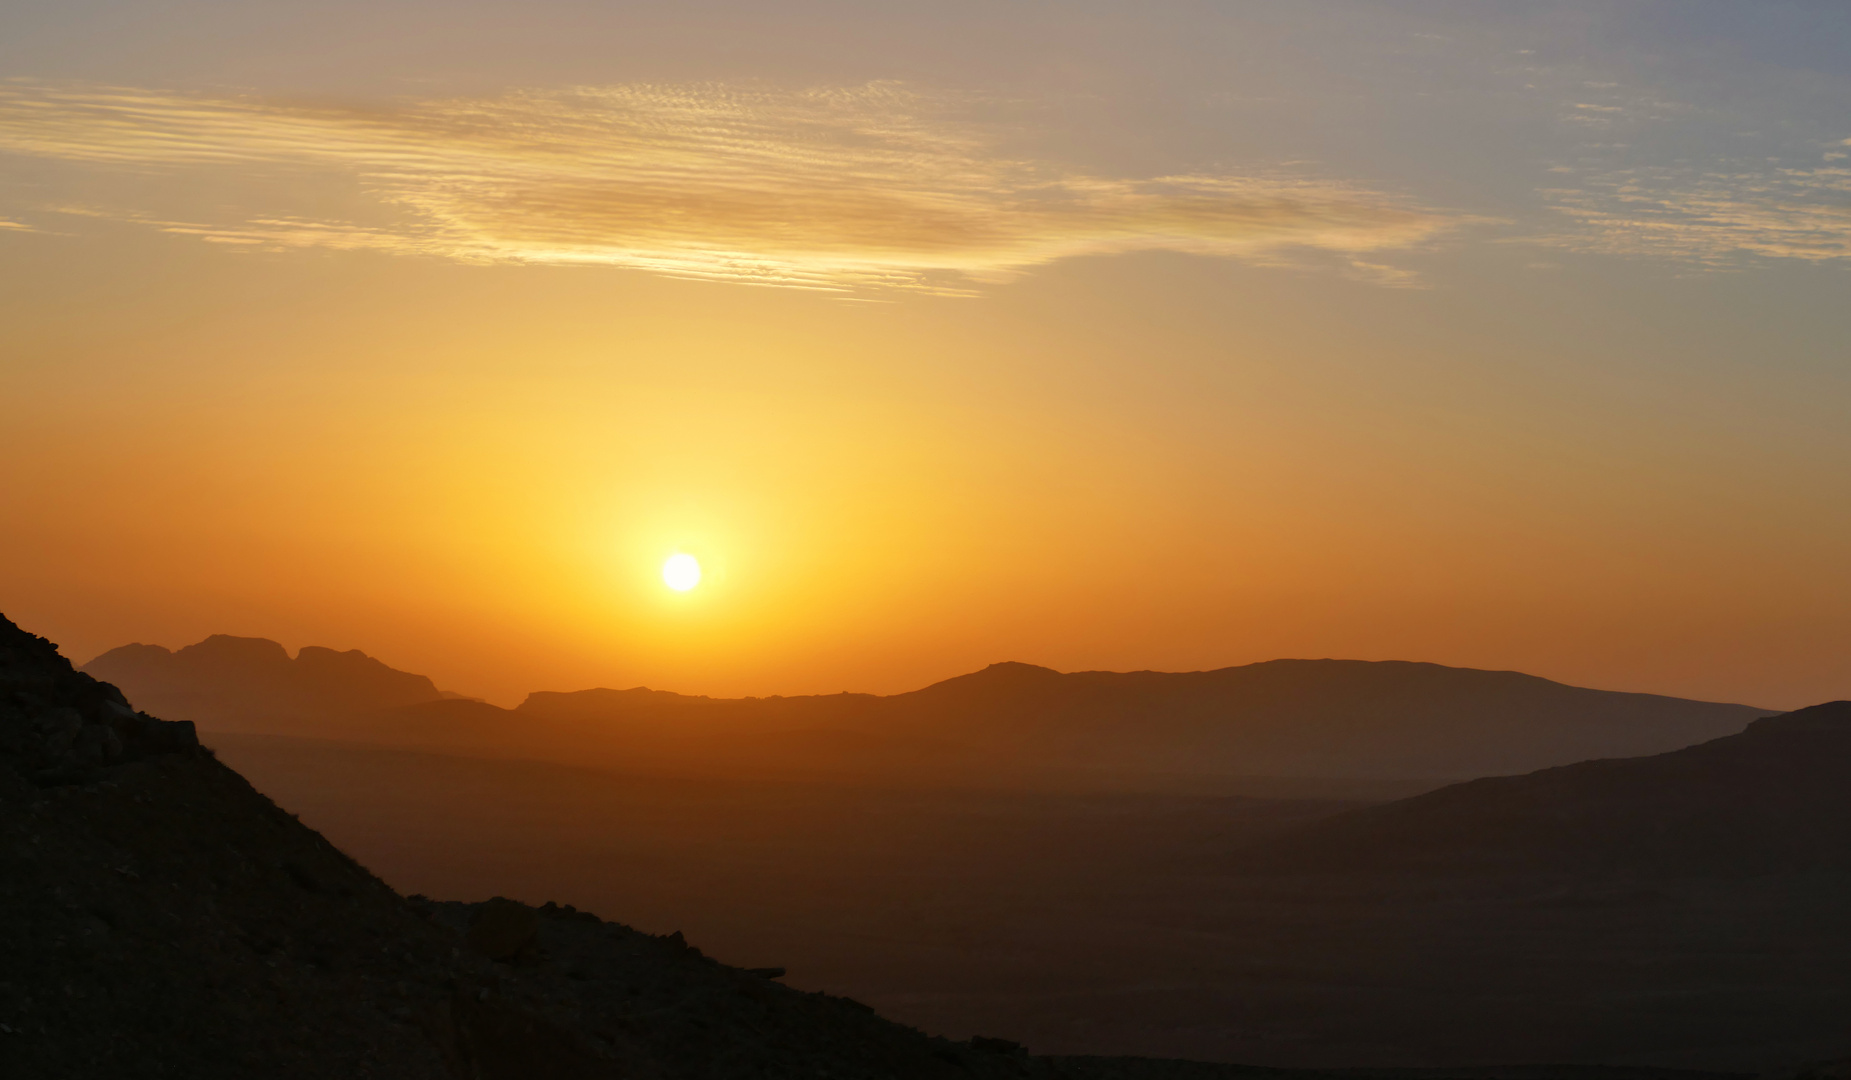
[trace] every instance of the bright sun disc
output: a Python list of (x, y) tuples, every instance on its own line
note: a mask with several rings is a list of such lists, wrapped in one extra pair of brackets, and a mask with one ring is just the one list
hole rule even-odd
[(699, 584), (702, 574), (699, 563), (693, 556), (683, 553), (678, 553), (671, 556), (663, 565), (661, 573), (664, 583), (673, 590), (685, 592)]

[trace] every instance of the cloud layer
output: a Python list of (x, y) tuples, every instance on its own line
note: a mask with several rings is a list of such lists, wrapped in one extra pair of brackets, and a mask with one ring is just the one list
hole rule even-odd
[(1577, 233), (1555, 239), (1562, 246), (1606, 253), (1665, 257), (1717, 268), (1738, 264), (1746, 257), (1824, 262), (1851, 259), (1851, 168), (1825, 167), (1746, 172), (1633, 169), (1599, 174), (1580, 187), (1547, 191), (1551, 202), (1582, 225)]
[(1137, 179), (1098, 178), (1001, 155), (984, 127), (949, 120), (941, 103), (893, 85), (801, 92), (698, 87), (627, 86), (515, 92), (493, 99), (424, 101), (375, 110), (286, 105), (252, 99), (16, 84), (0, 88), (0, 150), (117, 171), (202, 169), (256, 177), (289, 170), (329, 170), (357, 179), (369, 196), (394, 210), (382, 224), (326, 220), (293, 205), (237, 222), (174, 220), (158, 206), (123, 207), (120, 213), (223, 244), (384, 250), (469, 261), (612, 265), (684, 276), (833, 290), (874, 285), (957, 291), (1067, 257), (1156, 249), (1275, 263), (1308, 251), (1331, 253), (1358, 272), (1393, 282), (1404, 275), (1376, 262), (1381, 253), (1420, 247), (1464, 220), (1357, 186), (1281, 176), (1184, 175)]

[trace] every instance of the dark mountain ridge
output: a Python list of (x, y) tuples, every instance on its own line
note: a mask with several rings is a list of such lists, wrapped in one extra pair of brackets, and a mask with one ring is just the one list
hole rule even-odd
[(274, 642), (220, 637), (171, 653), (144, 645), (111, 650), (84, 667), (144, 700), (208, 729), (331, 737), (451, 751), (702, 773), (903, 782), (1179, 789), (1241, 778), (1334, 778), (1411, 783), (1519, 772), (1591, 758), (1655, 753), (1734, 733), (1767, 709), (1574, 687), (1519, 673), (1394, 661), (1280, 660), (1203, 672), (1063, 672), (1009, 662), (894, 696), (854, 694), (718, 699), (639, 688), (534, 693), (512, 711), (476, 701), (444, 700), (429, 679), (395, 671), (357, 652), (304, 649), (293, 662)]
[(1504, 872), (1660, 877), (1670, 875), (1734, 875), (1851, 871), (1851, 701), (1836, 701), (1757, 720), (1740, 733), (1656, 756), (1581, 762), (1522, 775), (1479, 779), (1389, 804), (1359, 809), (1314, 825), (1257, 855), (1259, 865), (1352, 874), (1390, 871), (1465, 874)]
[(213, 635), (198, 643), (171, 651), (161, 646), (136, 643), (113, 649), (93, 659), (81, 670), (99, 679), (126, 688), (143, 707), (168, 716), (190, 720), (208, 729), (287, 732), (336, 717), (440, 700), (443, 696), (427, 677), (394, 669), (358, 650), (339, 651), (317, 646), (304, 646), (293, 659), (281, 645), (269, 639)]

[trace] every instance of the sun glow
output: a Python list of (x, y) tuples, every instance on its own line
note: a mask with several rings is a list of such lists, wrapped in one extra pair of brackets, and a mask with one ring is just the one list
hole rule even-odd
[(700, 564), (693, 556), (683, 553), (676, 553), (668, 558), (662, 567), (661, 573), (664, 583), (673, 590), (683, 592), (690, 590), (699, 584), (702, 574)]

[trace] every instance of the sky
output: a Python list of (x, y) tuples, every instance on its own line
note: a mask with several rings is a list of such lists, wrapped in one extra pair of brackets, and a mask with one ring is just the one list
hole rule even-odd
[[(1007, 659), (1064, 669), (1195, 670), (1286, 657), (1405, 659), (1528, 672), (1577, 684), (1791, 708), (1851, 694), (1851, 14), (1837, 3), (745, 3), (13, 2), (0, 18), (0, 608), (80, 661), (132, 640), (177, 647), (220, 632), (363, 650), (448, 688), (511, 704), (530, 690), (639, 685), (720, 696), (904, 690)], [(702, 584), (679, 594), (658, 573), (677, 551), (700, 559)]]

